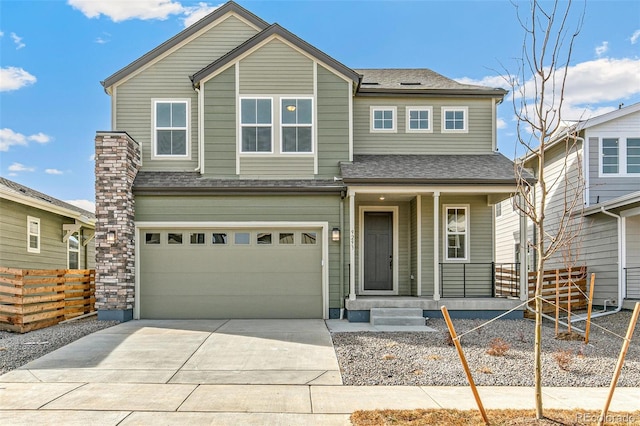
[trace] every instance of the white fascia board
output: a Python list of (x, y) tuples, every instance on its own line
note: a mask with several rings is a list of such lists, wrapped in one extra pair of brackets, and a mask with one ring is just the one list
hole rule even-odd
[(640, 191), (636, 192), (630, 193), (620, 197), (596, 204), (584, 209), (582, 213), (585, 216), (601, 212), (602, 207), (607, 210), (623, 207), (630, 204), (640, 202)]
[(437, 192), (442, 194), (459, 193), (491, 194), (494, 193), (515, 193), (518, 187), (514, 184), (509, 186), (503, 185), (498, 186), (490, 185), (467, 185), (445, 186), (358, 186), (348, 185), (348, 194), (351, 196), (358, 194), (377, 194), (381, 193), (390, 194), (430, 194)]
[(181, 229), (198, 228), (232, 228), (241, 229), (261, 227), (268, 228), (322, 228), (329, 225), (325, 222), (306, 222), (284, 221), (201, 221), (191, 222), (161, 221), (157, 222), (151, 221), (137, 221), (135, 224), (136, 228), (142, 229), (165, 228)]
[(1, 198), (31, 207), (50, 212), (59, 215), (72, 218), (90, 227), (95, 227), (96, 220), (88, 217), (79, 212), (69, 209), (48, 203), (48, 202), (36, 200), (30, 197), (14, 193), (3, 188), (0, 188), (0, 198)]
[(578, 129), (581, 130), (614, 120), (636, 112), (640, 111), (640, 102), (624, 108), (621, 108), (581, 122), (578, 125)]

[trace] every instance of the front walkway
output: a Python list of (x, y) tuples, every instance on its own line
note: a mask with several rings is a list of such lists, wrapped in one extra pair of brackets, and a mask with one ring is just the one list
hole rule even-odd
[[(358, 409), (476, 408), (473, 397), (469, 387), (387, 386), (342, 387), (338, 364), (327, 327), (322, 320), (242, 320), (212, 321), (132, 321), (90, 335), (0, 377), (0, 424), (24, 425), (47, 424), (133, 425), (140, 424), (163, 424), (348, 425), (350, 413)], [(544, 408), (582, 408), (599, 410), (606, 400), (607, 388), (544, 388)], [(479, 389), (485, 408), (533, 408), (534, 400), (533, 389), (524, 387), (487, 387)], [(636, 409), (640, 394), (639, 388), (618, 388), (614, 396), (610, 411), (628, 411)]]

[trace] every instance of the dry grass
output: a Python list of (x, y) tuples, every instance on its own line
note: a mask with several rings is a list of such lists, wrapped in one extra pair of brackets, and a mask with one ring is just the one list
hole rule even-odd
[[(378, 426), (391, 425), (398, 426), (407, 425), (414, 426), (441, 425), (452, 426), (485, 425), (478, 410), (430, 409), (432, 410), (418, 409), (416, 410), (392, 410), (356, 411), (351, 416), (352, 424), (358, 426)], [(535, 419), (535, 410), (487, 410), (487, 416), (491, 424), (495, 426), (528, 425), (562, 425), (571, 426), (594, 425), (598, 424), (599, 411), (570, 410), (557, 410), (549, 409), (544, 411), (545, 419), (539, 421)], [(605, 425), (640, 425), (640, 411), (633, 412), (609, 412), (607, 417)]]
[(490, 345), (486, 352), (486, 353), (492, 356), (504, 356), (510, 348), (509, 344), (501, 338), (494, 338), (490, 341)]

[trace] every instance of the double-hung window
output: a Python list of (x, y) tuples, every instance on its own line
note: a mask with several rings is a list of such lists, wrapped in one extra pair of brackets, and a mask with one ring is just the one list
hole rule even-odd
[(272, 152), (272, 98), (241, 98), (240, 103), (241, 110), (240, 114), (241, 118), (241, 152), (246, 153), (251, 153)]
[(601, 175), (608, 175), (623, 176), (632, 175), (636, 175), (640, 174), (640, 138), (605, 138), (601, 139)]
[(446, 234), (445, 238), (446, 248), (446, 260), (467, 260), (468, 250), (468, 207), (446, 207)]
[(406, 132), (410, 133), (415, 132), (431, 132), (432, 130), (431, 122), (432, 122), (432, 107), (407, 107), (406, 112)]
[(68, 246), (68, 269), (80, 269), (80, 238), (78, 232), (72, 234), (69, 238), (67, 242)]
[(442, 133), (464, 133), (468, 132), (468, 107), (442, 107)]
[(154, 153), (156, 157), (188, 157), (188, 144), (189, 100), (154, 100)]
[(290, 99), (292, 98), (283, 98), (281, 101), (281, 121), (282, 143), (281, 150), (285, 153), (309, 153), (313, 152), (313, 121), (312, 100), (304, 98)]
[(396, 114), (396, 107), (371, 107), (370, 113), (371, 115), (371, 125), (370, 132), (396, 132), (395, 118)]
[(27, 251), (31, 253), (40, 253), (40, 220), (41, 219), (29, 216), (27, 218)]

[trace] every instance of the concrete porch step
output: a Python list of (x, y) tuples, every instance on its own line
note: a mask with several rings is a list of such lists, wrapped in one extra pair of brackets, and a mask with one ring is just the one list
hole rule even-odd
[(418, 308), (372, 308), (370, 311), (370, 324), (376, 326), (425, 326), (425, 320), (422, 309)]

